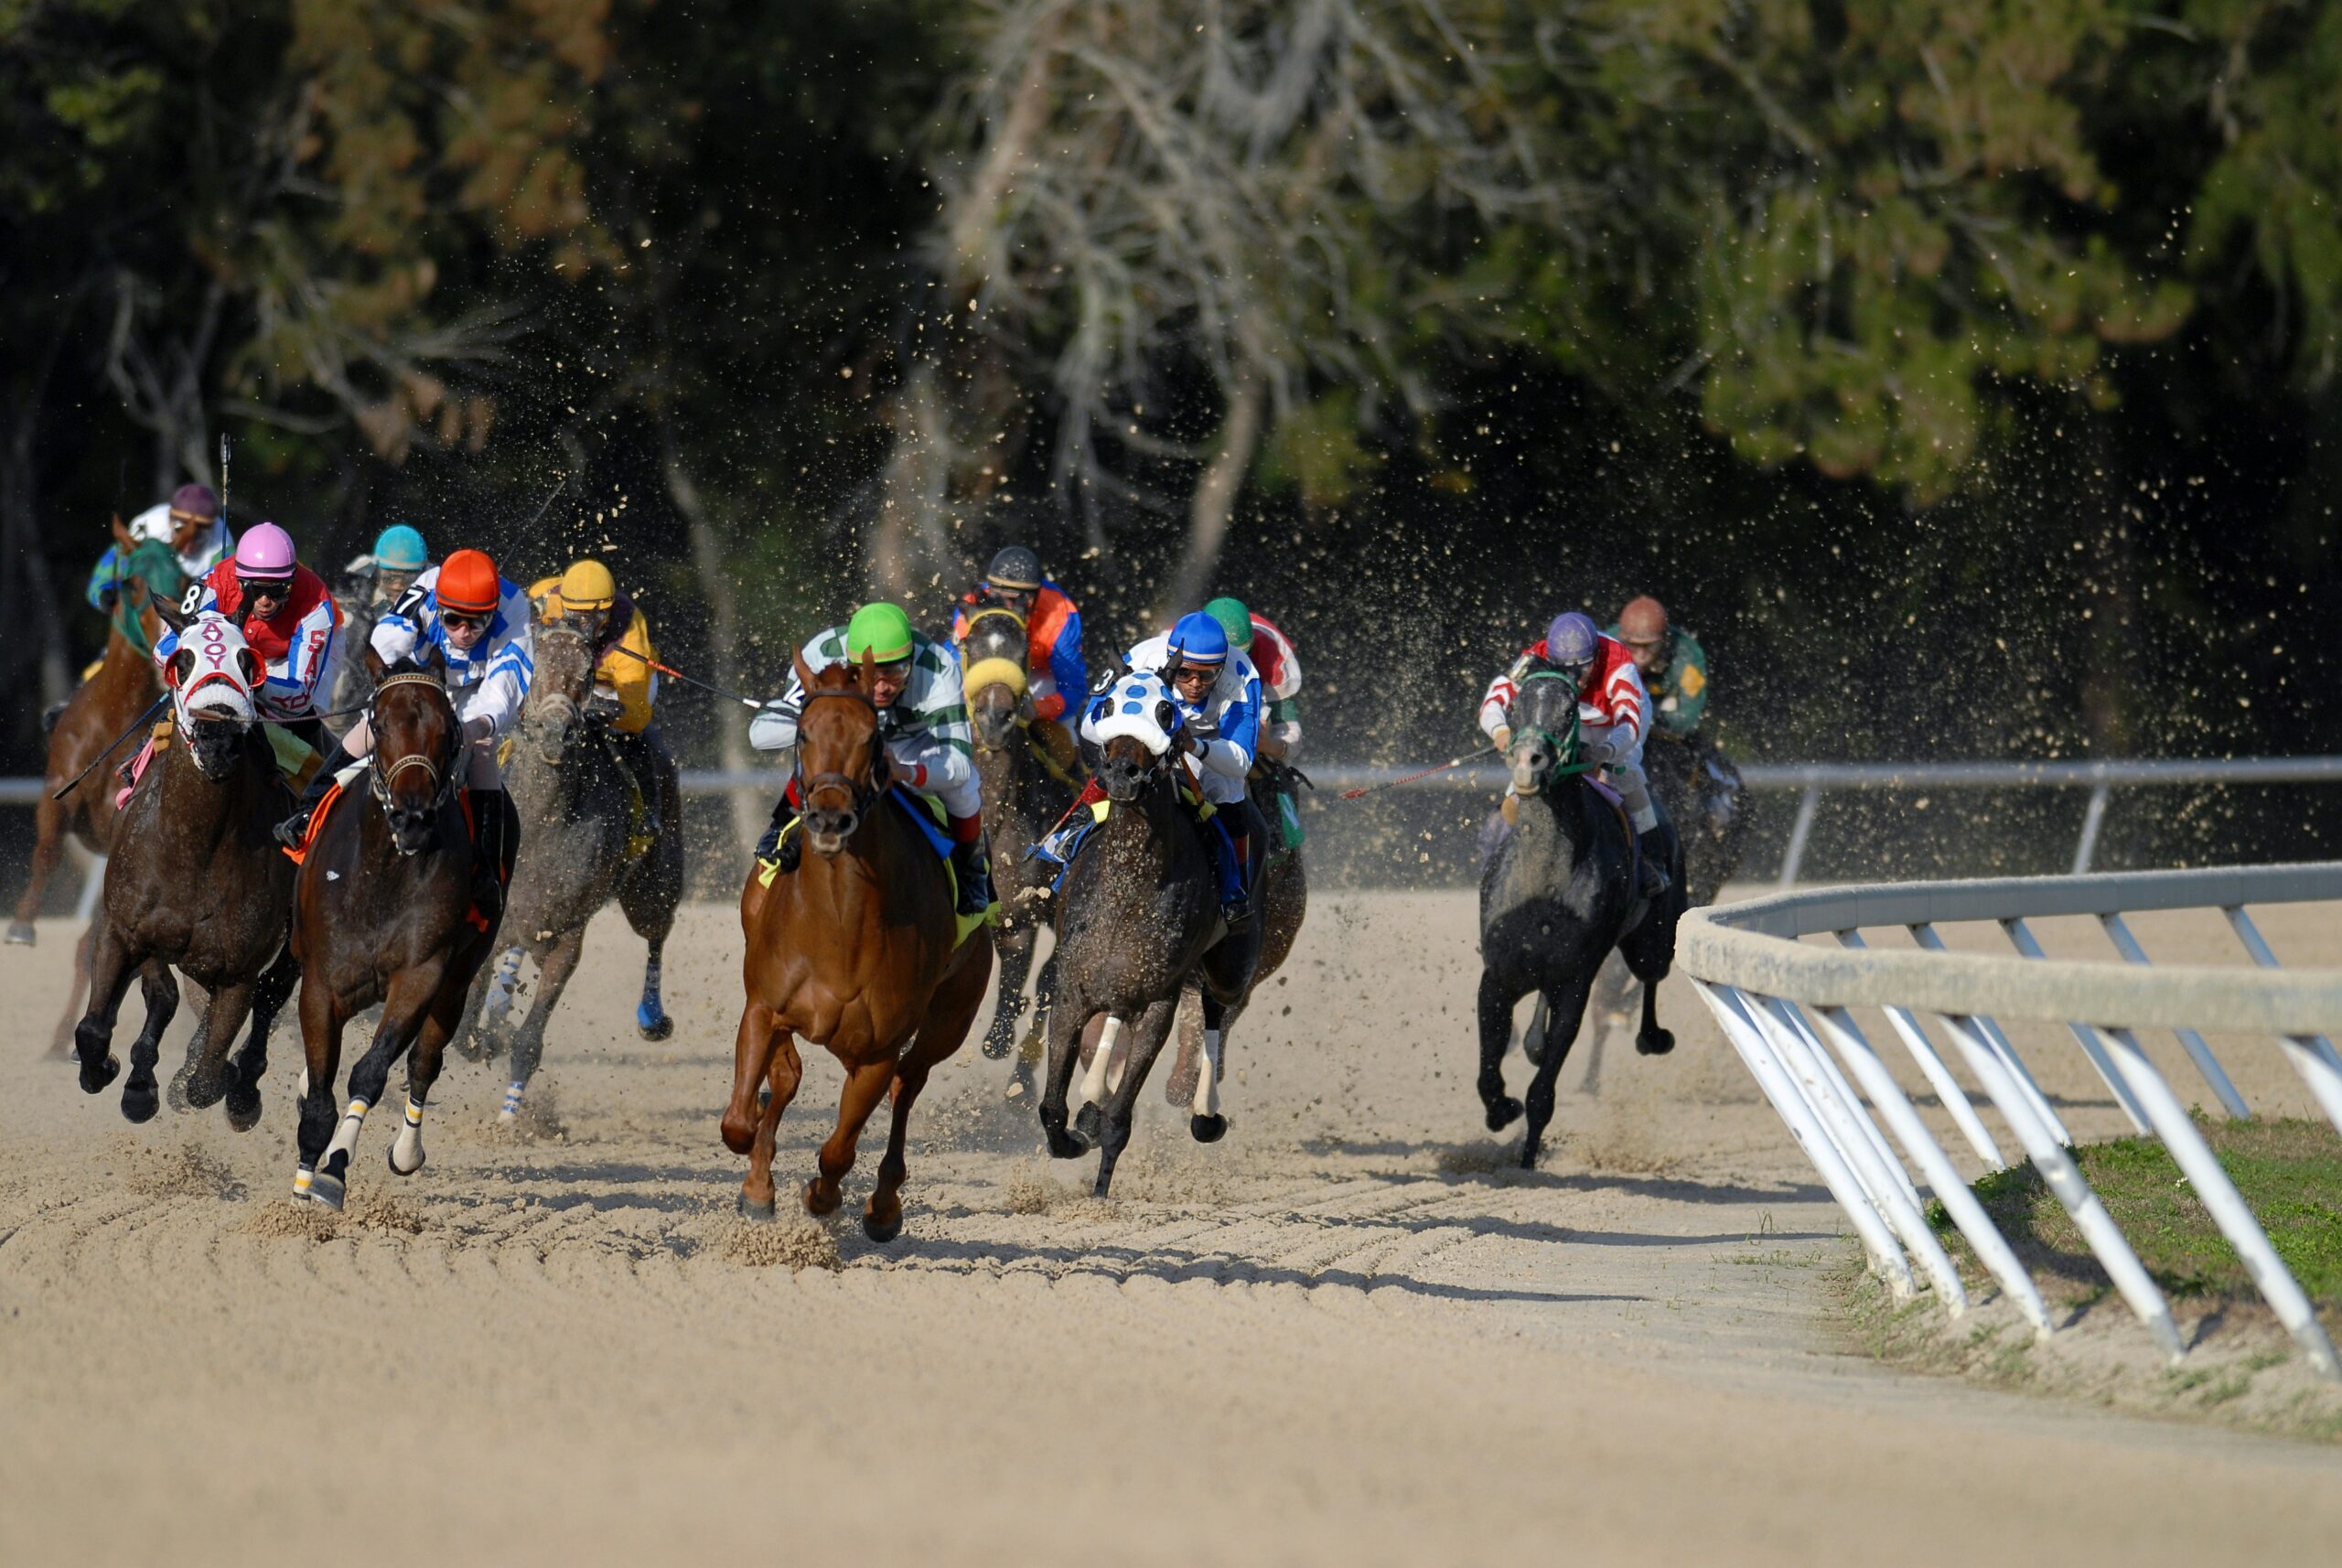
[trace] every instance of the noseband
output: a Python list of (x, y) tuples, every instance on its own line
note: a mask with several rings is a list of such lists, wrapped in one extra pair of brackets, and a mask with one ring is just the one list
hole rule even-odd
[(424, 752), (410, 752), (385, 765), (380, 703), (383, 693), (402, 684), (429, 686), (445, 706), (453, 734), (458, 737), (455, 750), (460, 751), (461, 722), (452, 699), (443, 684), (432, 675), (420, 672), (404, 672), (385, 677), (377, 686), (369, 707), (369, 724), (376, 740), (369, 768), (371, 792), (386, 811), (392, 810), (392, 787), (400, 776), (411, 768), (424, 769), (433, 792), (425, 810), (434, 812), (446, 804), (457, 785), (457, 773), (452, 757), (446, 766)]
[(825, 789), (841, 789), (848, 793), (850, 823), (844, 832), (850, 834), (883, 794), (886, 787), (876, 782), (877, 765), (884, 756), (884, 729), (875, 726), (870, 745), (872, 781), (859, 783), (842, 772), (831, 770), (809, 776), (803, 772), (802, 721), (814, 702), (824, 700), (852, 700), (870, 709), (876, 722), (879, 715), (876, 703), (865, 693), (856, 689), (814, 691), (808, 688), (800, 714), (800, 738), (793, 771), (800, 809), (813, 811), (813, 794)]

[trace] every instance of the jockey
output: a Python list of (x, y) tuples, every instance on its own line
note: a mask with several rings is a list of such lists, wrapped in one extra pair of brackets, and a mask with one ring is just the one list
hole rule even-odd
[(603, 719), (615, 753), (643, 804), (642, 833), (650, 837), (658, 834), (661, 780), (672, 757), (654, 724), (654, 707), (660, 687), (649, 620), (629, 596), (618, 589), (608, 567), (590, 557), (574, 562), (560, 577), (545, 577), (526, 590), (542, 621), (568, 620), (584, 631), (596, 655), (594, 687), (584, 707), (588, 716)]
[[(264, 521), (246, 532), (232, 554), (191, 586), (182, 607), (190, 616), (214, 611), (237, 625), (248, 646), (265, 666), (265, 678), (253, 693), (256, 714), (266, 725), (290, 733), (316, 753), (327, 750), (327, 735), (316, 703), (342, 619), (338, 606), (316, 573), (298, 564), (293, 541), (280, 526)], [(177, 632), (167, 632), (156, 642), (156, 665), (167, 666), (180, 644)]]
[(1691, 740), (1698, 730), (1708, 697), (1708, 679), (1704, 651), (1690, 632), (1671, 626), (1665, 607), (1654, 597), (1644, 596), (1629, 601), (1620, 611), (1617, 624), (1609, 633), (1627, 646), (1656, 706), (1652, 734), (1678, 740)]
[[(516, 585), (504, 579), (486, 552), (464, 548), (421, 574), (373, 628), (371, 650), (387, 665), (414, 655), (425, 647), (436, 650), (445, 662), (445, 681), (463, 725), (462, 779), (471, 794), (475, 903), (486, 916), (500, 908), (504, 800), (496, 746), (517, 719), (534, 670), (530, 605)], [(279, 841), (296, 846), (305, 837), (311, 814), (342, 767), (371, 755), (373, 742), (369, 720), (362, 717), (333, 748), (292, 816), (276, 829)]]
[[(846, 625), (821, 631), (800, 650), (800, 661), (809, 671), (842, 663), (858, 666), (866, 653), (871, 661), (872, 688), (865, 693), (877, 711), (892, 781), (940, 802), (948, 816), (960, 915), (981, 915), (994, 901), (969, 723), (958, 662), (948, 648), (917, 632), (899, 606), (880, 602), (863, 605)], [(750, 723), (750, 742), (758, 750), (782, 751), (795, 746), (806, 691), (794, 673), (784, 697), (766, 704)], [(784, 832), (800, 810), (792, 780), (756, 851), (758, 859), (775, 863), (781, 874), (793, 874), (801, 857), (801, 835)]]
[(345, 595), (370, 607), (394, 604), (405, 592), (414, 580), (431, 564), (425, 542), (419, 531), (406, 524), (394, 524), (380, 532), (371, 552), (354, 558), (344, 567)]
[(1231, 648), (1226, 630), (1213, 615), (1199, 611), (1184, 616), (1169, 632), (1136, 645), (1124, 658), (1128, 669), (1159, 673), (1170, 686), (1186, 721), (1178, 741), (1192, 777), (1206, 800), (1220, 809), (1233, 851), (1232, 875), (1223, 877), (1222, 908), (1230, 931), (1241, 930), (1252, 919), (1250, 895), (1252, 811), (1246, 783), (1260, 741), (1262, 704), (1262, 682), (1246, 654)]
[[(126, 527), (133, 541), (155, 541), (169, 545), (188, 576), (202, 578), (225, 558), (234, 541), (219, 511), (217, 499), (207, 486), (192, 483), (181, 486), (169, 499), (139, 512)], [(85, 596), (93, 608), (111, 614), (118, 550), (110, 545), (91, 575)]]
[(1509, 748), (1512, 736), (1507, 715), (1523, 678), (1541, 668), (1562, 673), (1575, 682), (1580, 707), (1580, 743), (1585, 760), (1600, 765), (1610, 776), (1628, 808), (1640, 849), (1640, 891), (1655, 898), (1670, 886), (1663, 847), (1656, 836), (1658, 820), (1641, 765), (1642, 746), (1648, 725), (1649, 701), (1631, 655), (1624, 643), (1597, 632), (1590, 617), (1570, 611), (1553, 619), (1544, 639), (1524, 651), (1511, 667), (1490, 682), (1479, 709), (1479, 725), (1500, 750)]
[(1263, 701), (1258, 755), (1268, 761), (1292, 763), (1303, 736), (1298, 701), (1303, 673), (1293, 643), (1285, 633), (1236, 598), (1224, 596), (1207, 602), (1203, 611), (1220, 624), (1232, 648), (1247, 656), (1259, 678)]
[(983, 583), (963, 596), (955, 609), (951, 636), (955, 646), (965, 641), (972, 615), (989, 605), (1005, 608), (1026, 620), (1032, 734), (1062, 772), (1071, 776), (1078, 765), (1077, 747), (1063, 720), (1069, 703), (1080, 703), (1089, 688), (1082, 650), (1080, 611), (1060, 587), (1043, 577), (1037, 553), (1020, 544), (1004, 548), (993, 557)]

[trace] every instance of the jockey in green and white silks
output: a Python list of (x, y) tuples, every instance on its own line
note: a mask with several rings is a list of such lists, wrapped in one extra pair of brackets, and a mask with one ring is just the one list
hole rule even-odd
[[(959, 663), (949, 648), (914, 630), (907, 613), (891, 603), (864, 605), (845, 626), (830, 628), (808, 640), (800, 654), (808, 671), (870, 660), (872, 686), (866, 693), (876, 710), (894, 782), (939, 802), (948, 817), (961, 915), (979, 915), (993, 903), (987, 851), (982, 832), (981, 796)], [(806, 697), (802, 682), (793, 674), (784, 696), (763, 706), (750, 724), (750, 742), (760, 751), (793, 749)], [(786, 832), (800, 808), (792, 781), (757, 851), (758, 858), (775, 863), (780, 874), (793, 874), (801, 853), (801, 835)]]

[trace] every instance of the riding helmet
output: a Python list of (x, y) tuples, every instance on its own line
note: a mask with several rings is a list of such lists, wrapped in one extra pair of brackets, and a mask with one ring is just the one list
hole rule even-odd
[(1591, 618), (1580, 612), (1572, 611), (1555, 618), (1549, 627), (1546, 639), (1546, 659), (1552, 666), (1580, 671), (1594, 662), (1597, 655), (1599, 634)]
[(1230, 645), (1239, 650), (1249, 651), (1253, 639), (1253, 628), (1249, 609), (1243, 602), (1231, 596), (1221, 596), (1206, 603), (1203, 613), (1210, 617), (1221, 626)]
[(1012, 545), (1002, 549), (994, 556), (987, 569), (986, 581), (991, 587), (1028, 592), (1037, 590), (1042, 585), (1042, 570), (1037, 553), (1024, 545)]
[(439, 608), (469, 614), (490, 614), (497, 609), (503, 593), (499, 570), (489, 554), (478, 549), (463, 549), (451, 553), (440, 567), (435, 593)]
[(890, 663), (910, 657), (914, 650), (914, 633), (908, 616), (899, 606), (886, 602), (873, 602), (859, 608), (851, 618), (846, 628), (846, 648), (849, 658), (858, 663), (866, 652), (874, 663)]
[(180, 486), (171, 497), (169, 507), (172, 516), (188, 521), (209, 521), (217, 517), (219, 509), (217, 498), (209, 487), (196, 482)]
[(1184, 664), (1201, 667), (1225, 663), (1229, 650), (1229, 639), (1219, 621), (1207, 612), (1196, 611), (1183, 617), (1173, 628), (1168, 644), (1169, 652)]
[(1619, 636), (1629, 644), (1656, 644), (1666, 637), (1669, 628), (1667, 611), (1660, 601), (1649, 595), (1631, 599), (1618, 613)]
[(613, 575), (607, 567), (597, 560), (588, 558), (576, 561), (562, 575), (559, 590), (563, 608), (572, 611), (587, 611), (608, 608), (615, 601), (617, 588)]
[(419, 573), (429, 564), (426, 542), (417, 530), (406, 524), (394, 524), (383, 530), (377, 537), (372, 552), (377, 567), (388, 571)]
[(284, 530), (273, 522), (263, 521), (246, 532), (238, 542), (234, 555), (234, 571), (238, 578), (264, 581), (290, 579), (295, 574), (297, 555), (293, 541)]

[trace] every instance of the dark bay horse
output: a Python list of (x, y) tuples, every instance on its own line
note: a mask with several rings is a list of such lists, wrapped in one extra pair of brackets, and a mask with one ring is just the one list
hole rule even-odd
[[(1042, 923), (1024, 896), (1048, 884), (1047, 867), (1026, 858), (1034, 844), (1072, 800), (1073, 786), (1050, 775), (1029, 732), (1026, 620), (1005, 607), (993, 607), (974, 612), (962, 645), (963, 681), (982, 795), (983, 822), (1001, 912), (992, 934), (1000, 966), (996, 1007), (982, 1048), (986, 1058), (1003, 1058), (1017, 1048), (1016, 1026), (1027, 1005), (1023, 993)], [(1040, 1045), (1037, 1028), (1024, 1043), (1009, 1091), (1013, 1099), (1030, 1090)], [(1047, 1014), (1054, 978), (1053, 964), (1044, 963), (1035, 987), (1034, 1007), (1040, 1016)]]
[(1646, 988), (1638, 1051), (1654, 1056), (1672, 1049), (1673, 1038), (1656, 1020), (1656, 986), (1671, 967), (1676, 925), (1682, 908), (1681, 853), (1669, 831), (1671, 890), (1649, 907), (1637, 897), (1632, 836), (1620, 807), (1589, 782), (1578, 756), (1577, 700), (1574, 684), (1564, 676), (1540, 672), (1523, 682), (1511, 713), (1512, 741), (1508, 757), (1519, 802), (1519, 822), (1497, 844), (1483, 873), (1480, 896), (1482, 972), (1477, 1003), (1481, 1059), (1477, 1085), (1490, 1131), (1500, 1131), (1523, 1114), (1523, 1104), (1506, 1094), (1501, 1068), (1516, 1002), (1536, 990), (1550, 1008), (1551, 1029), (1529, 1091), (1521, 1165), (1533, 1169), (1554, 1104), (1554, 1083), (1582, 1020), (1596, 972), (1615, 946)]
[[(1105, 734), (1097, 774), (1108, 795), (1106, 814), (1077, 847), (1056, 901), (1058, 986), (1048, 1017), (1049, 1055), (1039, 1116), (1052, 1156), (1071, 1159), (1088, 1151), (1093, 1132), (1101, 1155), (1094, 1192), (1106, 1197), (1115, 1165), (1128, 1143), (1137, 1095), (1170, 1030), (1183, 989), (1192, 977), (1201, 989), (1205, 1053), (1191, 1106), (1190, 1132), (1200, 1142), (1214, 1142), (1227, 1130), (1219, 1104), (1219, 1065), (1230, 1011), (1248, 992), (1260, 955), (1262, 921), (1230, 936), (1219, 910), (1218, 872), (1180, 795), (1181, 756), (1172, 739), (1178, 722), (1166, 687), (1153, 674), (1125, 677), (1112, 692), (1113, 706), (1153, 704), (1153, 734)], [(1091, 1021), (1103, 1020), (1083, 1081), (1081, 1116), (1069, 1131), (1068, 1093)], [(1125, 1027), (1133, 1036), (1118, 1054)]]
[(738, 1207), (749, 1218), (770, 1219), (776, 1208), (771, 1167), (777, 1127), (802, 1079), (796, 1037), (828, 1047), (847, 1072), (835, 1130), (820, 1150), (817, 1175), (802, 1192), (806, 1209), (819, 1218), (837, 1209), (863, 1127), (883, 1097), (892, 1097), (891, 1133), (863, 1220), (865, 1234), (883, 1244), (900, 1233), (908, 1116), (932, 1069), (962, 1045), (991, 981), (992, 947), (982, 940), (961, 940), (949, 868), (887, 793), (885, 743), (868, 691), (869, 665), (808, 670), (800, 657), (796, 671), (805, 693), (797, 751), (796, 778), (807, 850), (793, 874), (768, 877), (762, 865), (752, 866), (742, 893), (744, 1009), (736, 1035), (735, 1080), (720, 1129), (726, 1147), (750, 1157)]
[[(1290, 954), (1306, 914), (1308, 885), (1300, 845), (1273, 849), (1260, 874), (1259, 896), (1260, 955), (1243, 994), (1227, 1006), (1219, 1026), (1223, 1040), (1261, 985), (1274, 976)], [(1173, 1067), (1165, 1082), (1165, 1100), (1173, 1106), (1192, 1106), (1197, 1098), (1198, 1071), (1207, 1043), (1203, 1022), (1203, 989), (1198, 980), (1191, 983), (1178, 1010), (1179, 1044)], [(1278, 843), (1280, 807), (1268, 770), (1256, 765), (1247, 784), (1273, 844)], [(1225, 1081), (1225, 1055), (1219, 1058), (1219, 1077)]]
[[(274, 755), (257, 723), (252, 695), (264, 672), (232, 621), (209, 614), (187, 626), (169, 671), (175, 733), (141, 777), (118, 819), (92, 946), (90, 1008), (75, 1030), (81, 1088), (93, 1094), (107, 1087), (121, 1069), (109, 1048), (121, 1002), (134, 975), (141, 981), (148, 1011), (121, 1100), (124, 1115), (136, 1123), (154, 1117), (159, 1101), (155, 1069), (161, 1036), (179, 1004), (171, 965), (209, 990), (209, 1001), (183, 1081), (187, 1103), (199, 1110), (226, 1098), (231, 1124), (246, 1131), (258, 1120), (267, 1033), (297, 973), (285, 948), (294, 875), (268, 829), (291, 805)], [(249, 1012), (253, 1032), (230, 1073), (226, 1053)]]
[[(554, 1007), (581, 960), (586, 923), (613, 897), (649, 950), (637, 1026), (645, 1039), (664, 1040), (673, 1030), (661, 996), (661, 957), (682, 891), (682, 846), (677, 783), (671, 766), (652, 785), (658, 797), (642, 804), (659, 819), (659, 832), (646, 843), (635, 843), (635, 811), (628, 784), (602, 720), (587, 712), (596, 667), (592, 643), (574, 623), (557, 619), (538, 626), (533, 673), (507, 773), (507, 786), (529, 849), (517, 862), (507, 897), (509, 946), (475, 978), (467, 1012), (471, 1026), (457, 1047), (477, 1060), (510, 1048), (510, 1077), (499, 1120), (516, 1120), (529, 1082), (542, 1060), (545, 1030)], [(511, 985), (523, 954), (538, 965), (537, 991), (523, 1020)]]
[[(315, 822), (297, 877), (292, 948), (303, 965), (300, 1010), (306, 1052), (294, 1196), (339, 1209), (364, 1117), (384, 1092), (391, 1066), (411, 1048), (403, 1124), (387, 1156), (393, 1173), (411, 1176), (424, 1165), (421, 1120), (448, 1039), (460, 1024), (470, 982), (495, 940), (495, 919), (476, 913), (471, 900), (473, 843), (459, 784), (464, 771), (460, 723), (435, 646), (421, 663), (405, 660), (387, 668), (369, 650), (367, 660), (377, 679), (368, 715), (373, 741), (361, 798), (339, 800)], [(353, 1017), (379, 1002), (383, 1010), (370, 1048), (350, 1069), (349, 1106), (337, 1123), (335, 1090), (345, 1028)], [(508, 796), (504, 843), (518, 843)]]

